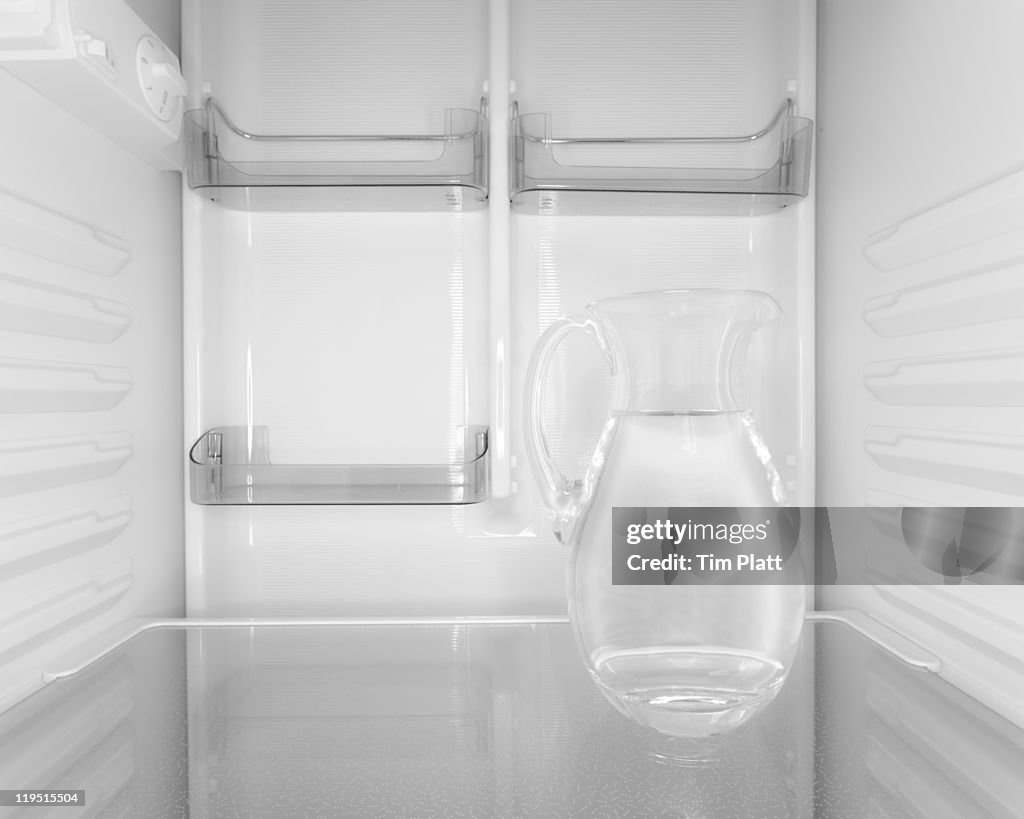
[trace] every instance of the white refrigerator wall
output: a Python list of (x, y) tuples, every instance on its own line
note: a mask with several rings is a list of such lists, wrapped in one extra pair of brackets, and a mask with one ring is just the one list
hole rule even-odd
[[(585, 216), (508, 212), (505, 169), (492, 173), (490, 211), (458, 213), (297, 213), (233, 211), (186, 191), (184, 204), (186, 300), (186, 447), (214, 425), (267, 426), (276, 463), (443, 463), (453, 459), (460, 424), (490, 425), (497, 497), (469, 507), (188, 507), (188, 604), (192, 615), (564, 613), (564, 549), (554, 541), (522, 449), (520, 414), (525, 365), (537, 336), (552, 320), (602, 296), (652, 289), (714, 286), (766, 289), (780, 301), (787, 318), (763, 336), (753, 354), (752, 386), (759, 418), (793, 497), (807, 503), (812, 493), (813, 198), (767, 216)], [(504, 134), (510, 98), (525, 112), (549, 112), (571, 132), (585, 135), (734, 134), (756, 132), (791, 95), (803, 116), (814, 116), (814, 8), (803, 0), (612, 3), (446, 0), (351, 3), (204, 0), (184, 6), (183, 63), (196, 107), (205, 88), (245, 130), (273, 132), (418, 133), (439, 131), (445, 107), (477, 108), (487, 83), (494, 134)], [(548, 430), (566, 472), (579, 475), (604, 418), (608, 380), (596, 351), (569, 346), (549, 385)]]
[[(1024, 67), (1019, 35), (1024, 25), (1024, 6), (1008, 0), (972, 4), (827, 0), (819, 4), (818, 285), (818, 503), (838, 506), (885, 505), (1021, 506), (1024, 502), (1024, 396), (1024, 285), (1024, 146), (1020, 82)], [(1024, 594), (1020, 587), (971, 585), (957, 587), (876, 585), (822, 588), (819, 608), (859, 607), (923, 643), (943, 658), (945, 677), (1024, 725), (1021, 699), (1024, 647)]]
[[(57, 657), (132, 617), (182, 615), (184, 603), (182, 467), (180, 190), (178, 174), (157, 172), (0, 69), (0, 108), (10, 113), (0, 131), (0, 617), (0, 710), (38, 687)], [(177, 29), (177, 10), (168, 3), (148, 21), (173, 43)]]

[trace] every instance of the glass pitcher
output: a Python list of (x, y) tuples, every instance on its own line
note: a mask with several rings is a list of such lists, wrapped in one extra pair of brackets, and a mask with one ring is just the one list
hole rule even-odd
[[(635, 721), (671, 735), (694, 737), (715, 734), (741, 724), (768, 704), (782, 686), (796, 650), (805, 608), (804, 585), (612, 585), (612, 507), (773, 507), (785, 505), (781, 482), (744, 398), (743, 380), (748, 342), (757, 328), (782, 314), (774, 300), (764, 292), (731, 290), (678, 290), (643, 293), (605, 299), (589, 305), (584, 316), (559, 319), (540, 338), (528, 368), (525, 401), (527, 452), (546, 502), (553, 511), (556, 537), (571, 548), (568, 573), (569, 615), (590, 674), (613, 705)], [(615, 380), (610, 416), (581, 480), (562, 475), (551, 457), (542, 426), (542, 390), (553, 353), (565, 335), (578, 330), (590, 335), (607, 357)]]

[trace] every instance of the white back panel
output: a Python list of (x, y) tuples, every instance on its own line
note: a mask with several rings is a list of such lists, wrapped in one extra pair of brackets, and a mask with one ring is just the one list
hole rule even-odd
[(442, 132), (444, 108), (478, 108), (486, 73), (486, 3), (475, 0), (347, 0), (340, 2), (309, 0), (190, 0), (185, 6), (194, 16), (184, 43), (185, 61), (192, 61), (191, 105), (199, 104), (205, 82), (237, 123), (249, 131), (273, 133), (421, 133)]
[[(1019, 275), (1024, 254), (1024, 151), (1019, 138), (1024, 112), (1006, 101), (1018, 98), (1024, 58), (1018, 44), (1024, 9), (1011, 0), (977, 3), (826, 0), (820, 4), (818, 275), (818, 379), (819, 503), (837, 505), (885, 504), (979, 506), (1022, 506), (1022, 370), (1019, 349), (1024, 333), (1024, 305)], [(879, 587), (827, 588), (821, 599), (826, 608), (858, 605), (925, 643), (945, 660), (945, 674), (989, 704), (1022, 721), (1019, 661), (1006, 653), (1024, 631), (1024, 594), (1015, 587)]]
[[(185, 208), (188, 300), (194, 307), (187, 319), (187, 443), (214, 425), (266, 424), (274, 463), (446, 463), (456, 461), (460, 426), (490, 423), (488, 222), (487, 213), (247, 213), (230, 211), (189, 195)], [(375, 614), (544, 611), (562, 610), (562, 550), (489, 537), (488, 508), (361, 507), (189, 508), (190, 614)], [(478, 107), (487, 73), (487, 4), (473, 0), (449, 0), (337, 3), (205, 2), (186, 5), (186, 68), (195, 89), (205, 82), (242, 124), (273, 132), (411, 133), (439, 131), (445, 107)]]
[[(763, 219), (511, 216), (511, 223), (489, 224), (487, 214), (300, 214), (232, 212), (190, 196), (185, 201), (187, 444), (212, 425), (266, 424), (275, 462), (428, 462), (451, 456), (457, 424), (494, 422), (488, 393), (494, 360), (508, 368), (512, 496), (469, 507), (189, 507), (189, 611), (205, 615), (543, 613), (564, 612), (564, 548), (556, 545), (522, 451), (520, 417), (525, 364), (539, 333), (551, 320), (602, 296), (648, 288), (694, 286), (755, 287), (773, 292), (788, 316), (754, 351), (753, 382), (762, 424), (796, 498), (811, 489), (811, 372), (813, 208), (810, 201)], [(813, 8), (806, 2), (543, 3), (517, 0), (509, 5), (510, 27), (492, 26), (494, 55), (509, 53), (509, 65), (490, 69), (515, 80), (522, 110), (546, 110), (592, 133), (685, 135), (756, 130), (779, 108), (793, 79), (800, 115), (813, 116)], [(242, 123), (275, 131), (413, 132), (438, 127), (429, 117), (452, 105), (474, 107), (488, 70), (486, 3), (453, 1), (362, 3), (203, 1), (186, 4), (185, 65), (194, 90), (205, 81)], [(599, 426), (606, 381), (595, 359), (580, 348), (578, 362), (558, 372), (556, 423), (568, 472), (584, 454)], [(501, 245), (511, 233), (510, 259), (489, 264), (490, 244)], [(487, 324), (508, 303), (508, 334)]]
[(550, 112), (566, 133), (591, 136), (724, 135), (755, 131), (771, 117), (786, 94), (787, 80), (797, 80), (800, 62), (808, 57), (802, 48), (798, 1), (784, 0), (754, 3), (741, 0), (581, 0), (518, 0), (513, 5), (512, 73), (522, 113)]
[(17, 125), (0, 132), (0, 446), (0, 709), (41, 685), (40, 671), (55, 657), (127, 617), (179, 615), (183, 605), (181, 425), (179, 176), (156, 172), (0, 70), (0, 104)]

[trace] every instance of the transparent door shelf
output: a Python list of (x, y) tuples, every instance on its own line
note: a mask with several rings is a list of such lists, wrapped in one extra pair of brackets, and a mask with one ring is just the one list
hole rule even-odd
[(337, 465), (309, 464), (299, 465), (270, 463), (268, 428), (239, 426), (212, 429), (204, 434), (190, 450), (190, 486), (192, 502), (205, 505), (328, 505), (370, 504), (468, 504), (485, 500), (488, 492), (488, 436), (486, 426), (462, 427), (461, 461), (449, 464), (353, 464)]
[(454, 108), (445, 110), (443, 133), (370, 135), (348, 134), (261, 134), (248, 132), (232, 121), (212, 96), (201, 109), (186, 112), (184, 125), (187, 145), (187, 176), (189, 187), (226, 206), (246, 210), (468, 210), (483, 207), (487, 197), (487, 126), (485, 112)]
[(793, 115), (793, 102), (786, 99), (769, 124), (755, 133), (741, 136), (575, 137), (555, 136), (551, 116), (543, 113), (516, 115), (512, 121), (511, 198), (516, 210), (545, 212), (641, 214), (651, 212), (741, 215), (763, 214), (797, 202), (808, 192), (813, 121)]

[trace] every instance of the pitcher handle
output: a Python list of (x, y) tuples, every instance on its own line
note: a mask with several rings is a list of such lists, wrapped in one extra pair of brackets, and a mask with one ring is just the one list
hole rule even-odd
[(589, 317), (562, 317), (550, 325), (538, 341), (527, 368), (524, 407), (526, 447), (531, 467), (540, 486), (544, 501), (555, 514), (554, 532), (561, 543), (568, 543), (581, 510), (580, 496), (582, 491), (582, 480), (569, 478), (560, 472), (551, 455), (542, 421), (543, 391), (552, 357), (558, 346), (568, 334), (574, 331), (583, 331), (594, 340), (608, 359), (611, 371), (615, 373), (614, 361), (608, 344), (598, 324)]

